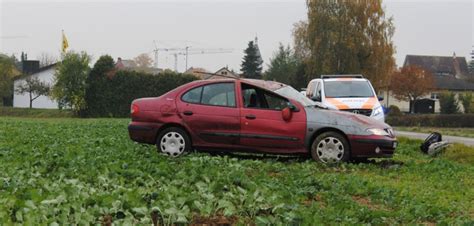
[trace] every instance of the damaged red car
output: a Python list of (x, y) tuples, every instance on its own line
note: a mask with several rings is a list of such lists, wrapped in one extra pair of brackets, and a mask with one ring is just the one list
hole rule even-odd
[(219, 79), (195, 81), (181, 86), (159, 97), (137, 99), (131, 103), (131, 121), (128, 127), (130, 137), (133, 141), (156, 145), (159, 152), (175, 157), (191, 150), (202, 150), (237, 151), (282, 154), (310, 154), (314, 160), (326, 163), (347, 161), (354, 158), (392, 157), (397, 144), (392, 128), (388, 125), (365, 116), (346, 112), (329, 110), (315, 103), (290, 86), (278, 82), (247, 79)]

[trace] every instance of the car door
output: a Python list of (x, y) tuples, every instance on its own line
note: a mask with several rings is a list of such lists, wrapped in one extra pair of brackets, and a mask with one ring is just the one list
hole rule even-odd
[(186, 91), (181, 96), (178, 106), (182, 119), (192, 134), (193, 144), (196, 146), (214, 146), (218, 147), (223, 146), (218, 144), (236, 145), (239, 143), (240, 123), (240, 112), (236, 105), (235, 86), (235, 82), (219, 82), (196, 87)]
[(292, 113), (293, 115), (291, 121), (285, 121), (282, 116), (282, 110), (288, 106), (289, 100), (274, 93), (252, 85), (241, 82), (241, 106), (240, 111), (241, 125), (240, 144), (244, 146), (257, 149), (262, 148), (271, 148), (278, 153), (281, 149), (288, 150), (304, 148), (304, 138), (306, 126), (306, 117), (304, 109)]

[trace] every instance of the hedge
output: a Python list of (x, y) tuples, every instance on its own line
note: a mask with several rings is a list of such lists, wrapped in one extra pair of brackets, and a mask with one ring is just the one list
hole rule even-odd
[[(94, 98), (86, 98), (87, 109), (82, 114), (82, 116), (91, 117), (128, 117), (130, 112), (130, 104), (134, 99), (146, 97), (157, 97), (179, 86), (197, 79), (194, 76), (185, 74), (180, 74), (172, 72), (166, 72), (155, 75), (140, 72), (128, 71), (119, 71), (111, 76), (104, 76), (104, 78), (96, 81), (96, 88), (86, 90), (86, 96), (91, 96)], [(93, 94), (89, 93), (93, 90)]]
[(389, 115), (386, 119), (387, 123), (392, 126), (407, 126), (411, 127), (415, 126), (426, 127), (474, 127), (474, 114), (413, 114), (409, 115), (393, 116)]
[(4, 107), (0, 107), (0, 116), (22, 117), (35, 118), (65, 118), (76, 117), (72, 111), (70, 110), (48, 109), (36, 109), (24, 108)]

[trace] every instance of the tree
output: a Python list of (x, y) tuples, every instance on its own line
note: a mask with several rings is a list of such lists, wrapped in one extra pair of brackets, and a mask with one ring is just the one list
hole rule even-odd
[(298, 54), (305, 58), (305, 62), (307, 66), (307, 73), (313, 78), (322, 74), (362, 74), (368, 78), (376, 88), (385, 88), (388, 84), (389, 76), (392, 72), (395, 65), (393, 55), (395, 50), (392, 40), (394, 29), (391, 17), (386, 19), (381, 0), (351, 1), (347, 0), (339, 1), (315, 0), (307, 0), (308, 14), (308, 21), (297, 23), (294, 30), (295, 48)]
[(49, 94), (50, 90), (50, 87), (46, 84), (48, 83), (43, 82), (37, 77), (33, 77), (29, 76), (31, 77), (26, 78), (24, 84), (23, 82), (20, 86), (19, 85), (15, 91), (16, 93), (21, 94), (28, 93), (29, 95), (29, 107), (32, 108), (32, 104), (34, 100), (41, 96), (45, 96)]
[(48, 66), (57, 62), (57, 58), (45, 52), (43, 52), (36, 58), (38, 59), (40, 63), (40, 67), (43, 67)]
[(278, 51), (274, 55), (270, 60), (270, 64), (268, 66), (268, 70), (265, 72), (264, 77), (265, 80), (272, 80), (284, 83), (289, 84), (292, 77), (296, 76), (296, 72), (298, 71), (299, 62), (295, 56), (293, 50), (288, 45), (286, 48), (280, 43)]
[(86, 82), (86, 91), (85, 95), (86, 107), (86, 112), (87, 116), (103, 116), (105, 112), (111, 112), (107, 109), (110, 107), (109, 101), (110, 97), (115, 94), (112, 92), (107, 92), (111, 90), (106, 88), (110, 80), (115, 72), (115, 63), (112, 57), (108, 55), (104, 55), (99, 58), (88, 75)]
[(150, 68), (153, 62), (153, 61), (148, 54), (144, 53), (143, 53), (134, 58), (134, 61), (139, 69), (143, 69), (144, 70)]
[(245, 55), (243, 59), (243, 61), (241, 65), (241, 71), (242, 71), (245, 78), (261, 79), (262, 77), (262, 64), (263, 62), (260, 55), (259, 51), (257, 47), (252, 40), (248, 44), (248, 48), (244, 50)]
[(441, 114), (452, 114), (459, 113), (459, 104), (457, 99), (456, 98), (454, 93), (452, 92), (446, 92), (448, 91), (441, 93), (439, 100), (440, 106), (440, 110)]
[(16, 70), (16, 69), (13, 58), (8, 57), (4, 55), (0, 55), (0, 105), (4, 105), (4, 98), (6, 99), (11, 98), (11, 97), (13, 93), (13, 78), (20, 73)]
[(65, 54), (63, 59), (56, 68), (55, 77), (55, 84), (52, 89), (52, 97), (58, 101), (60, 107), (71, 107), (76, 113), (85, 108), (85, 92), (86, 80), (90, 69), (89, 67), (90, 57), (84, 52), (79, 53), (69, 52)]
[(434, 79), (432, 74), (427, 70), (415, 65), (412, 65), (401, 68), (401, 70), (394, 73), (391, 78), (390, 87), (389, 87), (392, 92), (397, 99), (408, 101), (410, 102), (410, 109), (411, 113), (414, 113), (414, 108), (416, 101), (422, 97), (427, 94), (433, 89), (434, 85)]

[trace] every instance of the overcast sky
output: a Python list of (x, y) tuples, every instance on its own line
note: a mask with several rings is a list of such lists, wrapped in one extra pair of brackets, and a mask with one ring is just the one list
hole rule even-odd
[[(183, 48), (188, 45), (194, 48), (224, 48), (233, 49), (233, 53), (189, 55), (189, 66), (201, 67), (214, 71), (226, 65), (238, 71), (247, 43), (257, 35), (262, 56), (266, 66), (280, 42), (286, 44), (292, 43), (292, 29), (295, 22), (306, 19), (307, 10), (304, 0), (268, 1), (233, 0), (193, 1), (112, 1), (108, 0), (96, 1), (48, 1), (0, 0), (0, 52), (19, 56), (21, 51), (28, 52), (28, 59), (34, 59), (42, 53), (60, 56), (61, 30), (64, 29), (71, 49), (77, 51), (86, 51), (96, 60), (100, 55), (108, 54), (115, 58), (119, 57), (130, 59), (141, 53), (151, 53), (154, 48), (153, 40), (156, 40), (159, 48)], [(410, 1), (383, 1), (388, 15), (393, 16), (396, 29), (394, 40), (397, 50), (396, 58), (398, 65), (402, 64), (406, 54), (435, 55), (452, 55), (454, 51), (459, 56), (468, 56), (474, 44), (473, 0), (430, 1), (426, 0)], [(159, 68), (174, 68), (174, 56), (162, 51), (159, 58)], [(185, 66), (184, 56), (180, 55), (178, 59), (179, 71), (183, 71)]]

